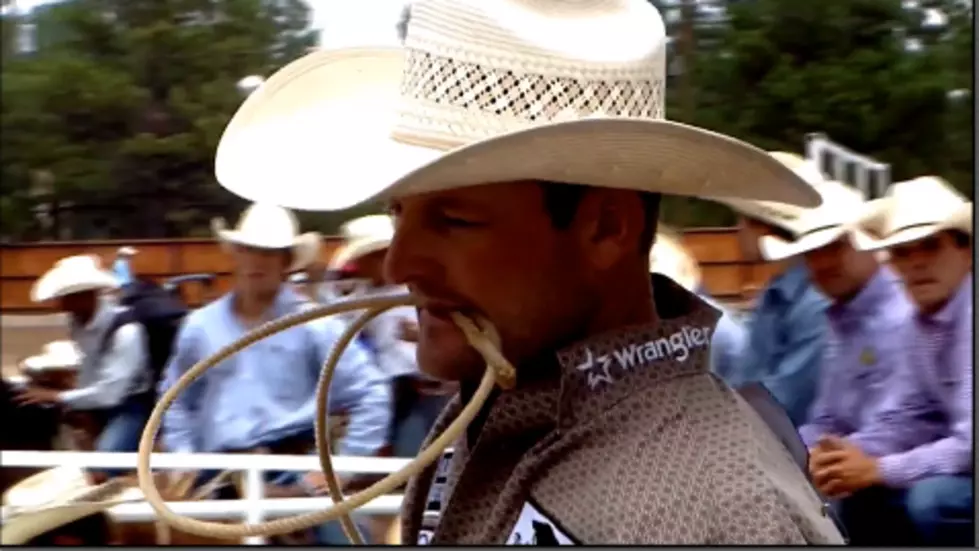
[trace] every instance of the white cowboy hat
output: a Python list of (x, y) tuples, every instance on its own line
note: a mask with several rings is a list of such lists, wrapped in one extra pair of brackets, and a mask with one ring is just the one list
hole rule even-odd
[(55, 298), (85, 291), (108, 289), (115, 289), (119, 287), (119, 282), (114, 275), (102, 269), (100, 258), (94, 255), (78, 255), (61, 259), (47, 272), (40, 277), (31, 289), (31, 297), (34, 302), (42, 302)]
[(118, 256), (133, 256), (138, 253), (138, 249), (131, 246), (122, 246), (117, 251)]
[(919, 240), (947, 230), (956, 230), (971, 236), (973, 232), (973, 204), (944, 180), (933, 176), (926, 176), (907, 181), (893, 183), (889, 186), (885, 197), (867, 203), (866, 212), (858, 222), (859, 226), (874, 238), (865, 245), (867, 249), (882, 249)]
[(120, 479), (114, 479), (100, 486), (93, 485), (87, 474), (82, 469), (75, 467), (57, 467), (39, 473), (23, 480), (6, 491), (3, 497), (3, 521), (0, 530), (0, 545), (21, 545), (42, 534), (88, 516), (107, 510), (114, 504), (143, 500), (143, 495), (138, 488), (124, 488)]
[(695, 291), (701, 283), (701, 272), (698, 262), (691, 252), (683, 244), (680, 235), (669, 227), (660, 226), (652, 249), (650, 253), (650, 271), (665, 275), (691, 292)]
[(44, 345), (42, 354), (32, 356), (25, 359), (22, 366), (26, 371), (33, 372), (60, 370), (76, 370), (83, 360), (83, 355), (74, 341), (66, 340), (48, 342)]
[(496, 182), (540, 180), (702, 197), (737, 197), (815, 206), (819, 197), (796, 174), (759, 149), (731, 137), (664, 119), (667, 37), (660, 13), (646, 0), (581, 0), (570, 2), (527, 0), (420, 0), (413, 3), (404, 48), (353, 48), (317, 51), (282, 68), (244, 101), (224, 132), (216, 153), (216, 177), (220, 184), (241, 197), (310, 210), (340, 210), (365, 202)]
[(855, 188), (836, 181), (827, 181), (815, 186), (824, 200), (819, 207), (805, 211), (790, 230), (796, 239), (790, 242), (771, 235), (762, 236), (759, 240), (759, 246), (762, 256), (769, 261), (778, 261), (824, 247), (849, 234), (854, 247), (861, 248), (870, 243), (870, 237), (856, 227), (856, 223), (862, 213), (865, 202), (863, 195)]
[(371, 215), (349, 221), (341, 227), (341, 234), (347, 241), (332, 255), (328, 269), (335, 270), (341, 269), (350, 262), (367, 255), (388, 248), (394, 236), (394, 224), (390, 216), (384, 215)]
[(269, 203), (256, 203), (247, 208), (241, 216), (235, 229), (227, 229), (223, 219), (217, 218), (212, 220), (212, 228), (218, 239), (224, 245), (231, 244), (260, 249), (292, 249), (292, 263), (288, 270), (292, 272), (302, 269), (318, 258), (322, 238), (318, 232), (309, 232), (298, 235), (299, 224), (294, 214), (286, 209)]
[[(799, 206), (773, 201), (761, 201), (742, 199), (722, 199), (718, 201), (738, 213), (786, 230), (792, 231), (800, 217), (807, 209)], [(778, 161), (792, 170), (801, 178), (811, 185), (816, 186), (826, 181), (826, 177), (814, 162), (807, 160), (796, 154), (785, 152), (773, 151), (768, 153)]]

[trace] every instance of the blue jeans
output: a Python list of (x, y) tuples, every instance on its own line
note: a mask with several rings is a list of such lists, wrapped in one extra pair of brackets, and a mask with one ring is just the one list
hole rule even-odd
[(852, 546), (894, 545), (899, 546), (972, 546), (975, 540), (974, 527), (973, 485), (971, 476), (934, 476), (917, 481), (908, 488), (902, 490), (879, 487), (872, 487), (856, 493), (840, 502), (838, 509)]
[[(150, 413), (149, 405), (143, 400), (135, 398), (129, 398), (122, 404), (105, 413), (106, 423), (95, 444), (96, 451), (105, 452), (134, 452), (138, 450), (139, 442)], [(110, 477), (120, 476), (126, 474), (126, 470), (111, 469), (103, 471)]]
[(974, 495), (973, 478), (969, 476), (935, 476), (920, 480), (904, 492), (903, 499), (905, 509), (923, 545), (950, 546), (973, 546), (975, 542)]

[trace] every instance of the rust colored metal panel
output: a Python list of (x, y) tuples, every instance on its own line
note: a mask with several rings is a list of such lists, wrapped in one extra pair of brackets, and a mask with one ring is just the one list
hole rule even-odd
[[(170, 240), (99, 241), (87, 242), (48, 242), (0, 246), (0, 311), (7, 313), (44, 313), (51, 305), (34, 305), (28, 297), (31, 284), (61, 258), (77, 254), (100, 254), (106, 263), (111, 262), (117, 249), (124, 245), (135, 246), (140, 252), (132, 259), (135, 273), (160, 281), (181, 274), (204, 272), (218, 276), (213, 294), (219, 295), (230, 288), (232, 267), (228, 256), (214, 239), (174, 239)], [(701, 264), (704, 276), (704, 285), (711, 294), (722, 299), (736, 299), (764, 284), (778, 266), (746, 263), (741, 259), (735, 228), (706, 228), (689, 230), (684, 235), (684, 241)], [(185, 299), (194, 307), (210, 299), (200, 285), (190, 285), (185, 291)], [(341, 242), (337, 237), (325, 237), (321, 251), (321, 260), (326, 263)]]

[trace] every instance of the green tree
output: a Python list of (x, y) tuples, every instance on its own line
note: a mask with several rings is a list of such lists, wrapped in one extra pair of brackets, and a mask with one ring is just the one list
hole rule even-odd
[(818, 2), (784, 2), (777, 0), (755, 0), (730, 6), (730, 25), (722, 47), (710, 55), (701, 54), (697, 67), (697, 123), (744, 138), (765, 148), (799, 150), (804, 135), (818, 130), (856, 150), (891, 163), (896, 178), (912, 177), (927, 172), (945, 174), (948, 170), (948, 91), (954, 87), (955, 75), (945, 49), (927, 48), (909, 52), (904, 44), (908, 29), (915, 25), (915, 13), (902, 8), (900, 0), (822, 0)]
[(225, 125), (242, 100), (236, 83), (247, 74), (267, 75), (306, 52), (318, 42), (317, 32), (310, 29), (310, 10), (303, 0), (71, 0), (60, 5), (56, 13), (60, 32), (57, 41), (3, 66), (3, 161), (6, 188), (8, 171), (19, 177), (16, 189), (30, 189), (31, 171), (46, 170), (53, 176), (56, 199), (70, 202), (92, 214), (78, 221), (78, 237), (114, 236), (149, 237), (202, 233), (212, 215), (235, 215), (242, 203), (215, 184), (213, 177), (213, 153)]

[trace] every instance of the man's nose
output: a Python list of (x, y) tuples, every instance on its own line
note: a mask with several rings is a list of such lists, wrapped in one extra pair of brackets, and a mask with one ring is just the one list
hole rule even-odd
[(397, 285), (409, 284), (421, 275), (422, 263), (417, 247), (418, 238), (402, 226), (396, 230), (384, 259), (383, 270), (385, 279)]

